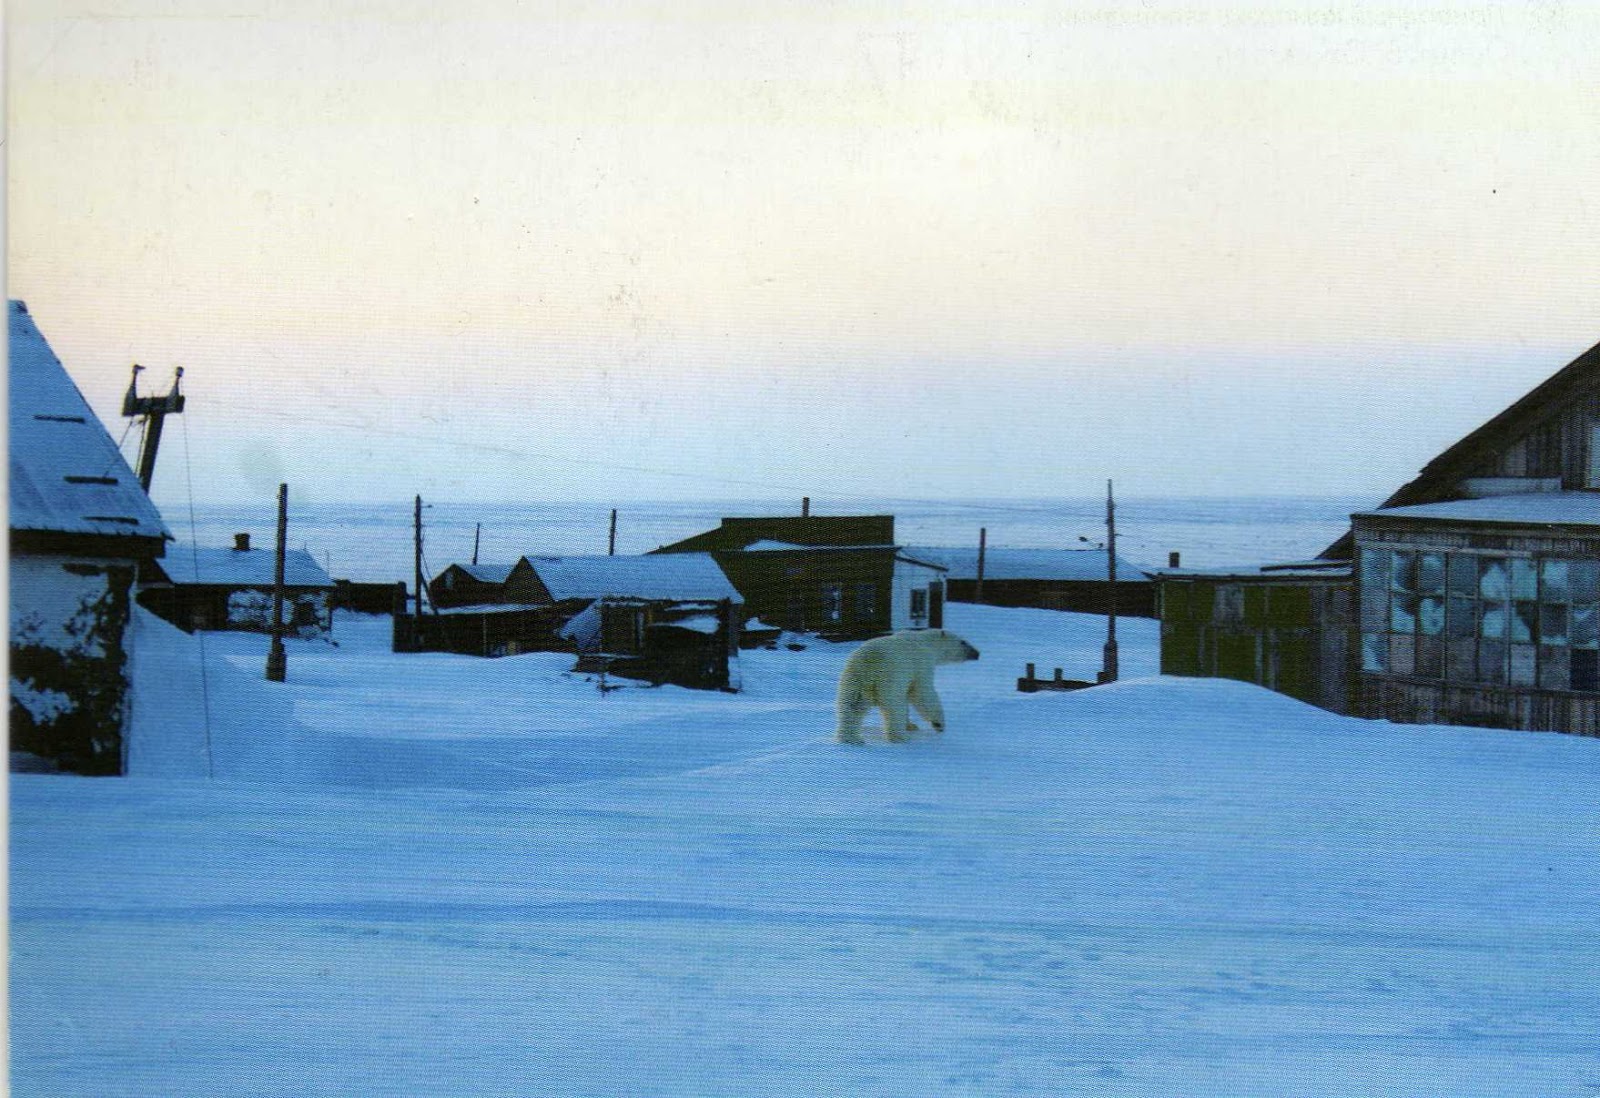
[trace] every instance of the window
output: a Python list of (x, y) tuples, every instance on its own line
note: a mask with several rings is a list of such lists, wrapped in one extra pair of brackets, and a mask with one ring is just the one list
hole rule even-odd
[(830, 625), (837, 625), (843, 620), (844, 602), (843, 586), (836, 583), (822, 586), (821, 593), (821, 600), (824, 622)]
[(928, 615), (928, 591), (923, 587), (910, 591), (910, 613), (914, 625), (921, 625), (925, 623)]
[(854, 589), (854, 611), (855, 619), (860, 622), (869, 622), (877, 617), (877, 585), (873, 583), (858, 583)]
[(1554, 690), (1600, 691), (1600, 561), (1484, 553), (1362, 549), (1359, 560), (1360, 590), (1361, 665), (1364, 672)]

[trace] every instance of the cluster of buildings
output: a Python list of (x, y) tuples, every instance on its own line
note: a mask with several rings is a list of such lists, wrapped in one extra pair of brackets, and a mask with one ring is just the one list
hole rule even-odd
[[(1118, 559), (1111, 584), (1106, 550), (965, 549), (902, 545), (890, 515), (822, 516), (726, 517), (715, 528), (638, 556), (555, 556), (533, 553), (499, 564), (451, 564), (431, 579), (411, 610), (404, 585), (372, 585), (366, 609), (393, 609), (396, 651), (450, 651), (491, 657), (538, 650), (573, 652), (579, 669), (709, 689), (737, 689), (740, 649), (778, 644), (785, 633), (844, 640), (942, 625), (947, 601), (1160, 617), (1163, 673), (1241, 678), (1338, 712), (1392, 720), (1600, 734), (1600, 352), (1598, 345), (1440, 455), (1378, 508), (1353, 515), (1349, 531), (1315, 559), (1226, 569), (1145, 571)], [(286, 551), (280, 584), (275, 554), (238, 535), (232, 548), (180, 545), (20, 301), (8, 303), (10, 371), (10, 729), (12, 752), (85, 774), (116, 774), (125, 768), (133, 607), (139, 604), (186, 631), (236, 629), (315, 636), (330, 629), (334, 606), (360, 604), (305, 551)]]
[(1219, 676), (1254, 682), (1337, 712), (1390, 720), (1600, 734), (1600, 348), (1599, 344), (1438, 456), (1376, 509), (1352, 515), (1350, 530), (1314, 560), (1205, 571), (1166, 570), (1156, 573), (1162, 630), (1162, 671), (1169, 674)]

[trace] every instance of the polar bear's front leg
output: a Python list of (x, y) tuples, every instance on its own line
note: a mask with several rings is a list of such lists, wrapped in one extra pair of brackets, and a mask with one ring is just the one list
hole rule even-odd
[(896, 700), (886, 701), (881, 707), (886, 738), (892, 742), (905, 742), (906, 738), (902, 730), (908, 730), (915, 727), (910, 722), (907, 698), (901, 697)]

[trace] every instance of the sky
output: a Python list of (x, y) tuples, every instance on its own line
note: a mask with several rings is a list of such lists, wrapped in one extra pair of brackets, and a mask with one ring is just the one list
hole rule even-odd
[(861, 3), (413, 3), (358, 0), (10, 0), (7, 12), (7, 278), (114, 434), (132, 362), (155, 390), (181, 365), (189, 408), (165, 434), (153, 495), (158, 503), (264, 501), (286, 480), (299, 500), (484, 500), (1095, 495), (1112, 478), (1124, 495), (1303, 494), (1385, 497), (1437, 452), (1600, 340), (1593, 242), (1600, 237), (1600, 9), (1593, 5)]

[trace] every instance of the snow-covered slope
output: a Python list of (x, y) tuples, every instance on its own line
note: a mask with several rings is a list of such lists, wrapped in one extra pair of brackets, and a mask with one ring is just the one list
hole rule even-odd
[[(335, 646), (291, 641), (288, 684), (260, 684), (263, 637), (207, 637), (214, 781), (172, 777), (107, 780), (12, 776), (12, 1059), (16, 1094), (684, 1095), (961, 1094), (1584, 1095), (1600, 1089), (1600, 829), (1594, 825), (1600, 741), (1547, 735), (1393, 726), (1339, 718), (1239, 683), (1155, 678), (1155, 624), (1122, 621), (1124, 683), (1071, 694), (1017, 694), (1023, 663), (1088, 679), (1100, 663), (1102, 618), (954, 605), (948, 623), (983, 650), (981, 661), (940, 669), (950, 732), (852, 749), (831, 742), (833, 685), (850, 645), (745, 653), (741, 695), (630, 687), (605, 693), (550, 654), (496, 660), (387, 652), (387, 619), (340, 618)], [(143, 712), (134, 755), (176, 775), (196, 739), (192, 718)], [(169, 664), (191, 639), (159, 637)]]

